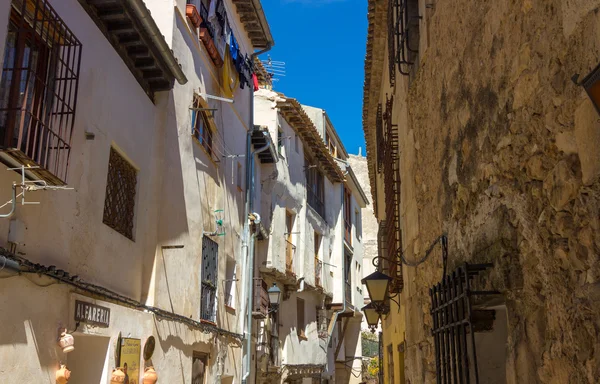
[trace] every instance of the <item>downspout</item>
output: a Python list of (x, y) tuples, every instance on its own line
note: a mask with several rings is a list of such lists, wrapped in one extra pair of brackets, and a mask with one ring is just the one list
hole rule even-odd
[[(342, 254), (342, 263), (343, 267), (342, 274), (342, 296), (343, 306), (341, 310), (334, 312), (333, 320), (336, 325), (339, 315), (345, 312), (347, 308), (346, 297), (345, 299), (346, 291), (346, 285), (344, 279), (345, 279), (346, 267), (345, 263), (346, 261), (345, 255)], [(341, 196), (341, 211), (343, 216), (344, 210), (344, 187), (342, 183)], [(335, 328), (335, 326), (331, 328), (331, 332), (328, 336), (326, 347), (328, 348)], [(342, 249), (344, 249), (344, 238), (342, 235)], [(337, 356), (334, 356), (334, 362)]]
[(186, 84), (188, 80), (174, 56), (171, 49), (168, 45), (146, 6), (145, 7), (144, 0), (126, 0), (125, 2), (131, 7), (140, 20), (141, 23), (150, 35), (150, 37), (165, 61), (168, 67), (173, 73), (179, 84)]
[[(244, 220), (245, 220), (242, 242), (242, 251), (243, 257), (247, 260), (246, 269), (246, 287), (244, 300), (246, 303), (247, 319), (244, 334), (246, 338), (246, 352), (243, 358), (243, 363), (242, 367), (243, 371), (242, 383), (246, 384), (251, 372), (250, 364), (252, 352), (251, 338), (252, 334), (252, 316), (253, 284), (254, 256), (254, 239), (255, 235), (250, 236), (249, 221), (249, 216), (253, 207), (254, 191), (254, 156), (258, 151), (262, 152), (271, 145), (270, 134), (267, 138), (267, 145), (252, 152), (251, 136), (254, 130), (254, 88), (250, 85), (250, 108), (246, 150), (246, 196)], [(255, 57), (270, 50), (273, 44), (270, 41), (267, 46), (263, 49), (250, 55), (250, 59), (253, 64)]]

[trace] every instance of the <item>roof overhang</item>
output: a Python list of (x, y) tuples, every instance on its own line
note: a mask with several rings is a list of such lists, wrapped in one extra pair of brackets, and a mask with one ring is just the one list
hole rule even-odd
[(284, 118), (298, 134), (306, 145), (310, 152), (317, 160), (331, 182), (343, 182), (345, 178), (343, 173), (339, 166), (330, 153), (317, 129), (300, 104), (296, 99), (290, 98), (286, 98), (282, 95), (282, 99), (277, 100), (277, 107)]
[(143, 0), (79, 0), (80, 3), (120, 56), (147, 94), (152, 98), (155, 92), (173, 89), (174, 81), (176, 79), (183, 85), (187, 80), (168, 45), (158, 28)]
[(255, 49), (259, 49), (270, 48), (275, 44), (260, 0), (231, 0), (236, 6), (237, 12), (252, 44)]
[(364, 69), (365, 75), (363, 94), (363, 128), (365, 136), (369, 175), (372, 196), (376, 197), (377, 193), (375, 178), (376, 173), (376, 138), (375, 125), (377, 106), (379, 102), (381, 85), (384, 65), (383, 62), (386, 50), (386, 34), (382, 32), (382, 28), (387, 28), (386, 19), (388, 1), (368, 0), (368, 29)]
[(257, 154), (259, 159), (262, 164), (274, 163), (278, 162), (278, 155), (277, 150), (274, 145), (273, 141), (267, 127), (257, 127), (252, 131), (251, 138), (251, 142), (255, 150), (268, 144), (269, 146), (267, 149)]

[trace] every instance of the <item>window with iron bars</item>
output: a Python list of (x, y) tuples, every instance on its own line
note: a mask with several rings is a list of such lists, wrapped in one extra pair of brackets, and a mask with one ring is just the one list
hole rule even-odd
[(394, 87), (395, 83), (396, 63), (396, 32), (394, 24), (394, 15), (395, 9), (394, 5), (398, 0), (389, 0), (388, 4), (387, 25), (388, 37), (387, 35), (388, 49), (388, 59), (389, 81), (390, 87)]
[(212, 322), (216, 322), (216, 296), (217, 286), (218, 264), (218, 244), (213, 240), (207, 236), (204, 235), (202, 245), (202, 262), (201, 285), (201, 303), (200, 316), (201, 320)]
[(40, 166), (34, 172), (51, 185), (62, 185), (66, 183), (77, 97), (82, 45), (46, 0), (12, 0), (11, 5), (0, 86), (0, 149), (8, 154), (12, 159), (21, 164)]
[(380, 102), (377, 107), (376, 122), (376, 136), (377, 144), (376, 142), (377, 147), (376, 152), (377, 150), (377, 168), (378, 172), (382, 172), (383, 170), (384, 150), (385, 146), (383, 128), (383, 119), (382, 106)]
[(391, 0), (389, 5), (392, 9), (392, 14), (387, 16), (393, 18), (393, 31), (396, 48), (395, 53), (399, 71), (403, 75), (410, 76), (414, 73), (412, 69), (418, 58), (420, 34), (419, 30), (421, 17), (419, 14), (419, 9), (418, 0)]
[(109, 157), (109, 162), (103, 219), (103, 223), (107, 225), (133, 241), (134, 214), (137, 181), (137, 169), (127, 161), (116, 149), (111, 147)]
[(402, 239), (400, 223), (400, 194), (401, 190), (399, 162), (399, 147), (397, 125), (392, 123), (393, 100), (393, 96), (388, 99), (386, 94), (386, 106), (383, 118), (385, 126), (384, 169), (384, 185), (386, 220), (386, 249), (388, 253), (388, 258), (392, 260), (389, 267), (390, 275), (393, 279), (390, 285), (390, 292), (394, 293), (402, 290), (403, 286), (402, 267), (398, 260), (399, 252), (402, 252)]
[(431, 305), (431, 314), (433, 323), (432, 334), (434, 341), (436, 365), (436, 376), (438, 384), (458, 384), (479, 383), (476, 343), (476, 333), (491, 330), (495, 318), (495, 310), (472, 308), (472, 298), (476, 296), (499, 295), (497, 291), (476, 290), (474, 280), (478, 274), (491, 267), (493, 264), (469, 264), (465, 263), (446, 276), (437, 284), (430, 289)]

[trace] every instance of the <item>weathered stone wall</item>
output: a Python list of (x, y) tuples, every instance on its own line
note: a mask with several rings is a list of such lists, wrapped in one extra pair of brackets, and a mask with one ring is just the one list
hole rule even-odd
[[(449, 271), (462, 262), (493, 262), (495, 266), (487, 284), (503, 292), (508, 314), (507, 383), (596, 383), (600, 375), (600, 266), (598, 259), (600, 252), (600, 118), (583, 91), (569, 80), (573, 74), (586, 75), (600, 60), (600, 0), (518, 0), (504, 1), (440, 0), (426, 13), (422, 2), (420, 67), (409, 88), (405, 77), (396, 84), (395, 119), (400, 123), (403, 230), (406, 258), (418, 258), (435, 238), (445, 231), (449, 238)], [(442, 272), (441, 254), (435, 251), (429, 260), (415, 268), (404, 266), (405, 286), (402, 299), (407, 309), (407, 383), (435, 383), (435, 358), (431, 328), (429, 288), (440, 280)]]

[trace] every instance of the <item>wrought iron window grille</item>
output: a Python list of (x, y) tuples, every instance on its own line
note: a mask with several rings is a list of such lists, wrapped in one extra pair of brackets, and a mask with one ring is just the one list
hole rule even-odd
[(33, 172), (52, 185), (62, 185), (66, 184), (77, 101), (82, 45), (56, 12), (46, 0), (13, 0), (11, 4), (2, 74), (0, 84), (0, 148), (20, 164), (29, 165), (33, 162), (41, 168)]
[(122, 156), (115, 149), (111, 147), (110, 151), (103, 219), (103, 223), (107, 225), (133, 241), (134, 214), (136, 190), (137, 184), (137, 170)]
[[(431, 305), (431, 313), (433, 322), (432, 335), (434, 339), (437, 384), (460, 384), (479, 383), (479, 376), (477, 364), (477, 354), (475, 342), (475, 332), (481, 329), (476, 322), (477, 310), (472, 309), (472, 298), (476, 296), (499, 295), (499, 291), (479, 291), (473, 289), (473, 279), (482, 272), (494, 265), (492, 264), (471, 264), (465, 263), (449, 274), (444, 276), (442, 280), (430, 289)], [(489, 316), (484, 316), (489, 321)]]
[(383, 119), (382, 106), (380, 102), (377, 107), (376, 122), (377, 156), (377, 166), (378, 172), (383, 172), (384, 151), (385, 145), (384, 139), (383, 124)]
[(396, 51), (395, 53), (399, 71), (403, 75), (410, 76), (410, 68), (415, 62), (418, 54), (419, 34), (419, 23), (422, 18), (419, 14), (418, 0), (390, 0), (390, 5), (393, 9), (392, 12), (394, 20), (394, 31), (396, 46)]
[(394, 23), (394, 13), (396, 9), (394, 4), (399, 0), (389, 0), (388, 9), (387, 19), (388, 43), (388, 61), (389, 79), (390, 87), (395, 87), (396, 59), (396, 35)]
[(206, 235), (203, 236), (202, 249), (202, 261), (201, 284), (201, 295), (200, 316), (201, 320), (212, 322), (216, 322), (216, 298), (217, 284), (218, 262), (218, 243), (217, 243)]

